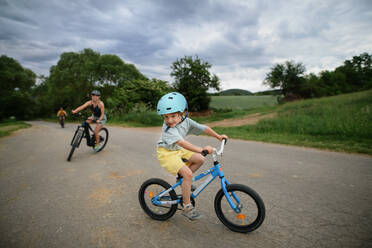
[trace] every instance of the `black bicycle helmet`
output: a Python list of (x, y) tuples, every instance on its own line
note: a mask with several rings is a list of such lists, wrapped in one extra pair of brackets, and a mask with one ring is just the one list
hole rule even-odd
[(95, 95), (99, 96), (102, 94), (97, 90), (93, 90), (91, 93), (91, 95)]

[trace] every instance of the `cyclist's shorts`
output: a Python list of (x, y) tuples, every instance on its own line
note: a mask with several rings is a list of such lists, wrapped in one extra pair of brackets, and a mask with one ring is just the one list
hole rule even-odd
[(160, 164), (163, 168), (167, 170), (170, 174), (175, 175), (177, 175), (178, 171), (184, 166), (189, 165), (181, 160), (183, 159), (189, 160), (191, 157), (195, 152), (193, 152), (183, 148), (180, 149), (182, 150), (168, 150), (162, 147), (158, 147), (157, 150), (157, 157)]
[[(100, 122), (100, 124), (103, 126), (107, 120), (107, 118), (105, 114), (103, 118)], [(92, 115), (94, 122), (96, 122), (99, 118), (99, 117)]]

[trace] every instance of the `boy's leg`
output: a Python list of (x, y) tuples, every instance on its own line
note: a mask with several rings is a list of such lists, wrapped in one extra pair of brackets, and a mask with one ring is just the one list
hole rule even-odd
[(192, 183), (192, 173), (191, 169), (187, 166), (186, 165), (182, 167), (178, 172), (183, 178), (183, 181), (181, 186), (184, 205), (190, 204), (191, 185)]
[(202, 214), (195, 209), (192, 205), (190, 199), (191, 189), (192, 177), (192, 173), (191, 169), (187, 166), (183, 166), (178, 172), (183, 178), (183, 182), (181, 186), (182, 190), (183, 204), (183, 211), (182, 215), (183, 215), (191, 220), (195, 220), (200, 218), (201, 216), (202, 218)]
[(188, 159), (189, 167), (193, 173), (194, 172), (200, 168), (204, 163), (205, 162), (205, 158), (202, 154), (196, 153), (195, 153)]

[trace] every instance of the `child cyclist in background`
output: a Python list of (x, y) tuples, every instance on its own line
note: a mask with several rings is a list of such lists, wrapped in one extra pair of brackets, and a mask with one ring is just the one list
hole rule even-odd
[[(181, 93), (174, 92), (164, 95), (158, 102), (157, 109), (157, 113), (163, 116), (164, 122), (160, 139), (157, 145), (157, 157), (160, 165), (173, 175), (179, 175), (183, 177), (183, 182), (181, 186), (184, 206), (182, 214), (192, 220), (199, 219), (201, 215), (192, 205), (190, 201), (191, 188), (193, 173), (201, 167), (205, 161), (205, 157), (201, 154), (206, 154), (214, 152), (211, 146), (200, 147), (192, 144), (184, 139), (189, 134), (198, 135), (203, 132), (220, 140), (229, 138), (225, 135), (219, 135), (209, 127), (198, 123), (187, 117), (188, 113), (186, 98)], [(188, 160), (186, 164), (182, 159)], [(184, 116), (185, 111), (186, 115)]]

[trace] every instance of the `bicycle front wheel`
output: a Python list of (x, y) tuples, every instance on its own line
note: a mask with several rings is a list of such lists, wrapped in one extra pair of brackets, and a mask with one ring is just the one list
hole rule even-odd
[(71, 158), (76, 148), (78, 147), (83, 136), (83, 131), (78, 128), (75, 133), (75, 134), (71, 143), (71, 149), (68, 156), (67, 161), (71, 161)]
[[(148, 216), (149, 215), (152, 219), (163, 221), (168, 219), (174, 215), (177, 209), (177, 204), (169, 205), (171, 204), (165, 205), (161, 205), (157, 206), (152, 202), (152, 198), (158, 195), (163, 191), (171, 187), (167, 182), (161, 179), (156, 178), (152, 178), (144, 182), (141, 186), (138, 195), (139, 201), (142, 208)], [(169, 201), (178, 199), (174, 189), (167, 194), (161, 197), (163, 199)]]
[(71, 147), (71, 149), (68, 156), (67, 161), (71, 161), (71, 158), (73, 154), (76, 147), (74, 143)]
[[(95, 152), (99, 152), (105, 148), (103, 147), (105, 147), (108, 140), (109, 134), (107, 129), (103, 127), (99, 132), (99, 143), (98, 145), (99, 149)], [(95, 139), (95, 135), (92, 136), (92, 137), (94, 141), (94, 145), (96, 143)], [(94, 147), (94, 146), (95, 145), (91, 146)]]
[(237, 232), (245, 233), (254, 231), (256, 229), (263, 223), (265, 216), (265, 207), (263, 202), (259, 195), (252, 189), (247, 186), (238, 184), (232, 184), (227, 187), (228, 196), (233, 203), (240, 209), (239, 213), (232, 209), (222, 189), (216, 194), (214, 205), (216, 213), (221, 222), (231, 230)]

